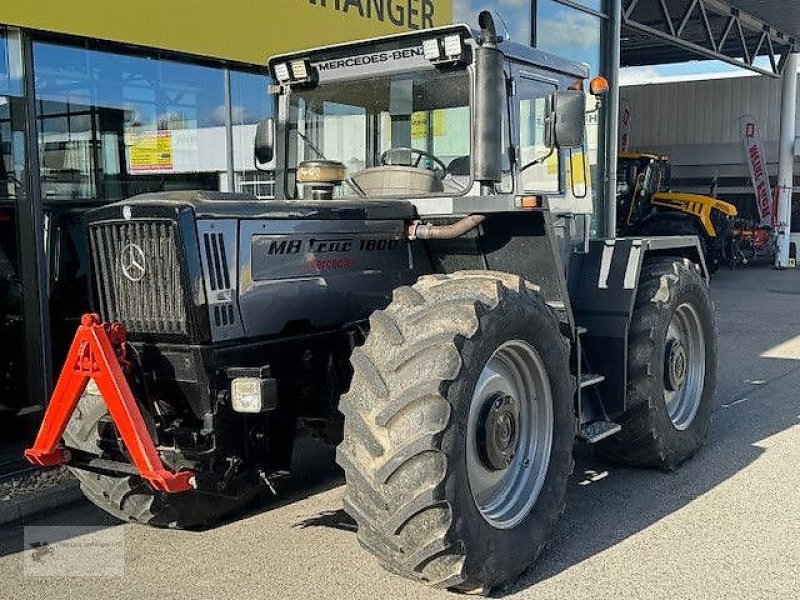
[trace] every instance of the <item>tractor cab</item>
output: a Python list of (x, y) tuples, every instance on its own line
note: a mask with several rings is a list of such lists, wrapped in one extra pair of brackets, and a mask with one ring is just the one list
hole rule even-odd
[[(433, 197), (448, 198), (463, 206), (476, 196), (504, 196), (507, 200), (522, 194), (535, 194), (556, 201), (586, 183), (585, 176), (578, 184), (570, 178), (569, 157), (584, 147), (586, 98), (583, 88), (589, 72), (584, 66), (502, 39), (490, 26), (477, 31), (462, 25), (273, 57), (269, 69), (276, 84), (271, 91), (277, 98), (276, 118), (262, 123), (257, 136), (256, 163), (276, 173), (276, 197), (283, 200), (378, 199), (407, 201), (426, 213)], [(496, 210), (514, 205), (497, 201)], [(606, 88), (595, 86), (592, 90), (602, 95)], [(591, 213), (591, 198), (582, 212)]]

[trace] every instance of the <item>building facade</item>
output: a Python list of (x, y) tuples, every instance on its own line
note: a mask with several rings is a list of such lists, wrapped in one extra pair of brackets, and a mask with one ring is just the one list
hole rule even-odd
[[(763, 143), (767, 172), (774, 190), (777, 185), (781, 121), (781, 80), (761, 76), (749, 77), (732, 76), (705, 80), (671, 81), (624, 87), (621, 91), (622, 102), (630, 116), (630, 150), (655, 152), (669, 155), (672, 168), (672, 185), (676, 190), (702, 194), (714, 193), (719, 197), (736, 205), (743, 219), (758, 221), (755, 194), (741, 133), (741, 118), (751, 116)], [(800, 244), (800, 142), (795, 147), (795, 168), (792, 225), (792, 241)], [(796, 117), (796, 131), (800, 131), (800, 113)]]
[[(590, 65), (592, 76), (604, 72), (605, 41), (610, 33), (607, 0), (298, 0), (291, 2), (238, 0), (228, 3), (141, 0), (126, 7), (101, 0), (85, 0), (78, 5), (54, 0), (8, 0), (0, 14), (0, 341), (0, 416), (39, 411), (48, 394), (80, 316), (89, 308), (87, 285), (88, 263), (80, 218), (87, 209), (142, 193), (184, 189), (201, 189), (250, 192), (265, 199), (273, 192), (269, 176), (253, 169), (253, 141), (256, 123), (271, 114), (265, 66), (268, 56), (283, 51), (460, 22), (476, 25), (479, 10), (492, 8), (506, 24), (506, 36)], [(603, 162), (603, 111), (589, 115), (589, 155), (593, 176), (590, 190), (598, 203), (603, 192), (597, 166)]]

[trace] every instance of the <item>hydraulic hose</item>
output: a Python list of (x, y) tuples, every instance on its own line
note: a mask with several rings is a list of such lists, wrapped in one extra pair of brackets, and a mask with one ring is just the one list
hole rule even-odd
[(487, 219), (484, 215), (480, 215), (472, 214), (452, 224), (446, 225), (434, 225), (427, 223), (417, 222), (413, 223), (409, 226), (407, 231), (409, 239), (434, 240), (447, 240), (457, 238), (476, 228)]

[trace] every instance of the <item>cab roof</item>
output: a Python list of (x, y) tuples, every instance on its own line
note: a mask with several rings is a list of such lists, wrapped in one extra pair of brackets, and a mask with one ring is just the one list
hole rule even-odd
[[(481, 45), (483, 38), (482, 33), (464, 24), (458, 24), (358, 40), (279, 54), (269, 58), (268, 65), (271, 77), (275, 77), (274, 68), (277, 63), (286, 62), (296, 59), (306, 59), (313, 63), (318, 61), (345, 56), (359, 55), (373, 53), (377, 47), (395, 47), (399, 48), (411, 46), (417, 39), (421, 43), (426, 39), (443, 36), (456, 32), (461, 33), (465, 40)], [(589, 68), (587, 64), (574, 62), (553, 54), (510, 40), (503, 40), (497, 45), (503, 53), (509, 59), (534, 65), (581, 79), (589, 79)]]

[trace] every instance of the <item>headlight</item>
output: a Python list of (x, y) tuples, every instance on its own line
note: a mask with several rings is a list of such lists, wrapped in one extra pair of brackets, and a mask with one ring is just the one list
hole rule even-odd
[(231, 385), (231, 392), (232, 406), (235, 411), (241, 413), (258, 413), (262, 411), (263, 404), (261, 380), (260, 378), (243, 377), (232, 380)]

